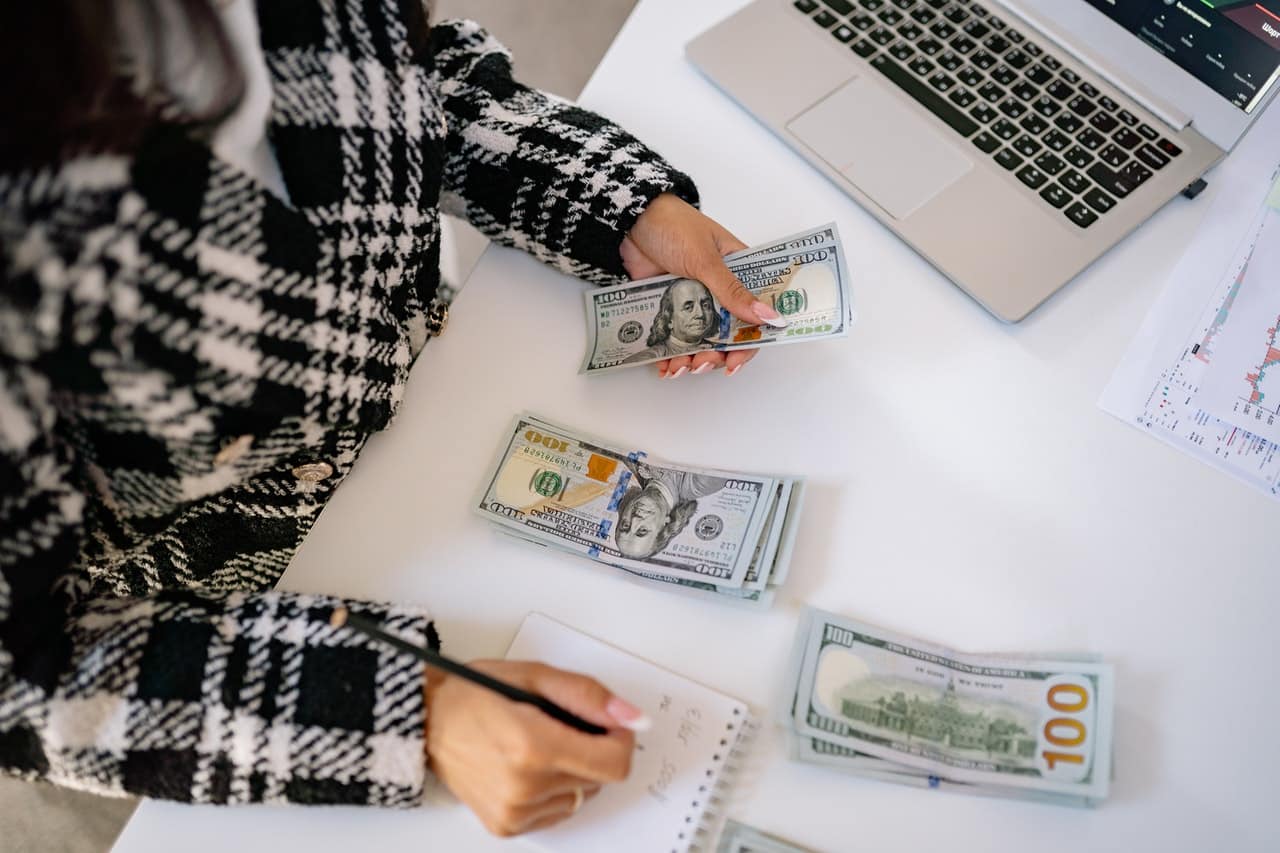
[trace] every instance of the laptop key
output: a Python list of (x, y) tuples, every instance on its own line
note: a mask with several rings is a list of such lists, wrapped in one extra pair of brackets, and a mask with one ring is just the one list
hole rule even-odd
[(1042, 140), (1048, 147), (1056, 152), (1062, 152), (1071, 146), (1071, 138), (1055, 129), (1053, 129), (1043, 136)]
[(966, 108), (973, 104), (978, 98), (968, 89), (961, 87), (956, 89), (949, 95), (949, 99), (959, 107)]
[(924, 6), (917, 6), (910, 14), (911, 18), (921, 25), (926, 26), (936, 19), (937, 13)]
[(1005, 35), (1008, 40), (1015, 44), (1019, 44), (1024, 41), (1025, 37), (1021, 32), (1011, 27), (1010, 27), (1005, 30)]
[(1152, 171), (1137, 161), (1131, 161), (1121, 169), (1121, 174), (1137, 186), (1139, 186), (1155, 175)]
[(848, 43), (855, 37), (856, 33), (850, 26), (842, 24), (831, 30), (832, 35), (839, 41), (843, 43)]
[(1115, 143), (1121, 147), (1130, 151), (1142, 143), (1141, 137), (1126, 127), (1122, 127), (1113, 134), (1112, 138)]
[(1020, 131), (1016, 124), (1007, 120), (1002, 118), (997, 123), (992, 126), (992, 131), (1003, 140), (1007, 142), (1020, 135)]
[(951, 41), (951, 46), (954, 51), (965, 56), (977, 48), (977, 43), (965, 36), (959, 36)]
[(1182, 153), (1182, 149), (1172, 142), (1164, 138), (1160, 138), (1156, 145), (1157, 148), (1171, 157), (1177, 157)]
[(1001, 100), (1005, 94), (1005, 90), (991, 82), (987, 82), (979, 89), (978, 94), (991, 103), (995, 103)]
[(958, 79), (967, 86), (975, 88), (981, 84), (984, 78), (982, 74), (975, 69), (967, 66), (957, 72)]
[(1031, 189), (1036, 190), (1046, 183), (1048, 177), (1043, 173), (1032, 165), (1027, 165), (1017, 172), (1017, 177), (1027, 186)]
[(1010, 42), (998, 34), (993, 34), (984, 40), (983, 44), (987, 50), (994, 54), (1001, 54), (1010, 47)]
[(966, 24), (963, 29), (971, 38), (980, 39), (991, 33), (991, 28), (979, 20), (975, 19)]
[(1025, 157), (1034, 157), (1042, 148), (1041, 144), (1029, 136), (1023, 135), (1016, 140), (1013, 144), (1014, 149), (1019, 153)]
[(1026, 68), (1030, 64), (1032, 60), (1025, 52), (1019, 48), (1011, 51), (1005, 54), (1004, 59), (1006, 63), (1016, 69), (1020, 70)]
[(924, 107), (962, 136), (969, 137), (980, 128), (975, 122), (923, 83), (885, 54), (880, 54), (869, 63)]
[(911, 22), (898, 28), (898, 33), (902, 38), (911, 40), (913, 41), (923, 35), (923, 30)]
[(954, 26), (944, 21), (939, 21), (930, 27), (931, 33), (937, 38), (941, 40), (946, 41), (950, 39), (958, 32)]
[(1073, 146), (1063, 154), (1063, 155), (1068, 162), (1080, 169), (1086, 169), (1094, 160), (1093, 156), (1083, 149), (1078, 146)]
[(1136, 127), (1139, 123), (1137, 118), (1131, 113), (1125, 109), (1121, 109), (1117, 114), (1117, 116), (1123, 123), (1129, 127)]
[(1109, 114), (1104, 112), (1097, 112), (1089, 120), (1091, 125), (1104, 134), (1109, 133), (1119, 125), (1119, 121)]
[(954, 6), (947, 10), (945, 15), (949, 21), (956, 25), (961, 24), (970, 17), (968, 12), (958, 6)]
[(1068, 111), (1059, 115), (1054, 121), (1054, 126), (1065, 133), (1073, 134), (1084, 126), (1083, 122), (1076, 116)]
[(872, 12), (878, 11), (880, 9), (884, 7), (884, 0), (859, 0), (859, 4), (865, 9)]
[(1000, 140), (985, 130), (973, 137), (973, 143), (983, 152), (989, 154), (993, 153), (1000, 145)]
[(1046, 186), (1040, 193), (1040, 197), (1056, 209), (1061, 209), (1072, 199), (1072, 195), (1066, 190), (1055, 182)]
[(910, 63), (909, 68), (919, 76), (924, 77), (935, 71), (936, 66), (927, 59), (923, 57), (918, 57)]
[(795, 8), (806, 14), (813, 12), (818, 6), (817, 0), (795, 0), (794, 5)]
[(979, 50), (970, 57), (970, 61), (976, 66), (984, 71), (988, 71), (998, 63), (998, 59), (994, 56), (985, 50)]
[(1117, 202), (1100, 189), (1094, 188), (1083, 197), (1084, 202), (1099, 213), (1106, 213), (1115, 207)]
[(955, 80), (943, 72), (939, 72), (928, 79), (928, 83), (935, 89), (944, 93), (949, 92), (956, 84)]
[(883, 27), (879, 27), (870, 34), (871, 40), (882, 47), (896, 40), (893, 32)]
[(1030, 135), (1037, 136), (1044, 132), (1048, 127), (1048, 123), (1038, 115), (1034, 113), (1030, 113), (1018, 123)]
[(996, 154), (994, 158), (1001, 166), (1010, 171), (1017, 169), (1024, 162), (1022, 158), (1010, 149), (1005, 148)]
[(1066, 163), (1056, 156), (1048, 152), (1043, 152), (1036, 158), (1034, 162), (1037, 168), (1049, 175), (1056, 175), (1066, 167)]
[(875, 26), (875, 20), (870, 15), (864, 14), (859, 14), (850, 18), (850, 23), (859, 30), (865, 31)]
[(1039, 90), (1027, 81), (1023, 80), (1014, 85), (1011, 90), (1013, 94), (1024, 101), (1031, 102), (1039, 96)]
[(1041, 65), (1037, 64), (1026, 70), (1024, 74), (1029, 81), (1038, 86), (1043, 86), (1053, 80), (1053, 75), (1045, 68)]
[(1005, 87), (1018, 80), (1019, 76), (1016, 72), (1004, 65), (1002, 65), (990, 72), (990, 77)]
[(866, 59), (875, 54), (878, 48), (875, 44), (864, 38), (853, 44), (851, 49), (862, 58)]
[(1145, 123), (1141, 123), (1138, 128), (1139, 133), (1147, 139), (1153, 142), (1159, 139), (1159, 135), (1156, 130)]
[(926, 38), (918, 43), (919, 49), (929, 55), (934, 55), (943, 50), (944, 45), (933, 38)]
[(1135, 152), (1136, 157), (1142, 162), (1154, 169), (1161, 169), (1171, 161), (1162, 153), (1149, 145), (1145, 144)]
[(939, 65), (948, 71), (954, 72), (964, 65), (964, 61), (961, 57), (950, 51), (948, 51), (936, 58)]
[(1106, 139), (1091, 128), (1086, 128), (1077, 135), (1077, 142), (1085, 148), (1091, 151), (1095, 151), (1106, 143)]
[(905, 16), (900, 12), (895, 9), (886, 9), (877, 16), (885, 25), (893, 27), (898, 25), (903, 21)]
[(1068, 169), (1059, 179), (1062, 184), (1073, 193), (1078, 194), (1082, 192), (1090, 186), (1088, 179), (1079, 172), (1073, 169)]
[(890, 47), (889, 52), (893, 57), (902, 62), (908, 61), (915, 52), (914, 48), (904, 42), (900, 42)]
[(971, 116), (978, 121), (984, 124), (989, 123), (1000, 116), (994, 109), (984, 102), (980, 102), (969, 111)]
[(1069, 83), (1073, 85), (1077, 85), (1081, 83), (1081, 77), (1075, 72), (1068, 68), (1062, 68), (1060, 72), (1060, 76)]
[(1120, 109), (1119, 104), (1109, 97), (1104, 95), (1098, 99), (1100, 105), (1109, 112), (1116, 113)]
[(1067, 218), (1079, 227), (1085, 229), (1089, 227), (1097, 221), (1098, 217), (1093, 211), (1080, 202), (1076, 202), (1064, 210)]
[(999, 105), (999, 109), (1002, 113), (1010, 118), (1017, 119), (1026, 113), (1028, 108), (1022, 103), (1011, 98), (1005, 100)]
[(1082, 95), (1076, 95), (1067, 104), (1068, 108), (1081, 117), (1087, 117), (1097, 109), (1097, 105)]
[(1054, 79), (1045, 89), (1046, 93), (1058, 101), (1065, 101), (1073, 94), (1074, 89), (1059, 79)]
[(1028, 41), (1022, 48), (1027, 54), (1035, 58), (1038, 58), (1043, 55), (1043, 49), (1036, 43)]
[(1061, 62), (1051, 55), (1045, 55), (1042, 60), (1042, 64), (1051, 71), (1058, 72), (1062, 67)]
[(1113, 144), (1108, 144), (1098, 152), (1098, 157), (1113, 168), (1118, 168), (1124, 164), (1128, 159), (1128, 155), (1124, 150)]
[(1095, 86), (1086, 81), (1080, 84), (1080, 91), (1090, 98), (1098, 98), (1101, 93)]
[(1051, 118), (1061, 111), (1062, 107), (1058, 102), (1046, 95), (1042, 95), (1031, 105), (1035, 111), (1046, 118)]
[(904, 11), (908, 11), (916, 4), (916, 0), (892, 0), (894, 6)]
[(823, 0), (824, 5), (832, 9), (837, 13), (841, 15), (849, 15), (854, 9), (853, 3), (848, 0)]
[(825, 29), (829, 28), (836, 23), (837, 19), (832, 13), (824, 9), (810, 19)]
[(1129, 178), (1113, 170), (1104, 163), (1095, 163), (1087, 169), (1086, 174), (1101, 188), (1117, 198), (1124, 199), (1138, 187)]

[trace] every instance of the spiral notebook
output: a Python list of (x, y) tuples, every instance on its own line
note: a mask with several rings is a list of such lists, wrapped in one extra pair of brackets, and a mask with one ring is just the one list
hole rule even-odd
[(534, 660), (596, 677), (618, 695), (641, 707), (653, 720), (653, 728), (638, 735), (629, 779), (606, 787), (570, 820), (527, 837), (533, 846), (556, 853), (683, 853), (710, 849), (710, 832), (719, 819), (718, 811), (735, 772), (737, 761), (755, 727), (748, 705), (593, 638), (535, 611), (526, 617), (507, 653), (507, 659)]

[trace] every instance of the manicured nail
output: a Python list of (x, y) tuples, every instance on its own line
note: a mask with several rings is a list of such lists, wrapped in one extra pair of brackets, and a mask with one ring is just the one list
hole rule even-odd
[(688, 366), (681, 366), (677, 371), (670, 375), (671, 379), (677, 378), (688, 372)]
[(639, 708), (616, 696), (611, 698), (606, 705), (606, 711), (623, 727), (635, 732), (646, 732), (652, 727), (652, 720)]
[(743, 364), (738, 364), (732, 367), (731, 367), (726, 370), (726, 377), (730, 377), (735, 374), (742, 368)]
[(711, 362), (707, 362), (692, 371), (693, 375), (700, 375), (709, 372), (714, 368), (714, 364)]
[(759, 322), (763, 323), (775, 328), (784, 328), (789, 324), (775, 309), (763, 302), (758, 301), (753, 304), (752, 309)]

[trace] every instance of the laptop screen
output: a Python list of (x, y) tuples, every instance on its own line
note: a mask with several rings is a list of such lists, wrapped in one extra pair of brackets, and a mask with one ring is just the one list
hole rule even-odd
[(1280, 0), (1086, 0), (1091, 4), (1247, 113), (1252, 112), (1280, 76)]

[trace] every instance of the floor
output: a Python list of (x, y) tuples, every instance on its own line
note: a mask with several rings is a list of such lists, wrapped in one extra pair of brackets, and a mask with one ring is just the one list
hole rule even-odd
[[(568, 98), (577, 96), (637, 0), (436, 0), (434, 18), (467, 17), (482, 22), (513, 51), (516, 74), (523, 81)], [(134, 800), (104, 798), (0, 776), (0, 853), (100, 853), (109, 849), (135, 807)], [(451, 223), (447, 229), (443, 266), (448, 281), (462, 282), (486, 244), (482, 236), (462, 223)]]

